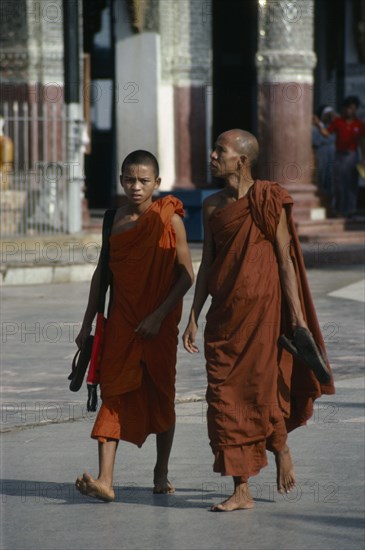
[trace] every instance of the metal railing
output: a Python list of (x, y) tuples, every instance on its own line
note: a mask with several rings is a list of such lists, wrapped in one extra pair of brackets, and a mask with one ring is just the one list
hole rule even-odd
[(4, 120), (3, 136), (0, 136), (0, 158), (1, 162), (0, 175), (1, 198), (0, 203), (0, 233), (2, 237), (29, 235), (49, 235), (67, 232), (67, 178), (70, 165), (67, 160), (66, 131), (68, 122), (65, 111), (65, 106), (56, 104), (43, 104), (39, 112), (37, 102), (30, 103), (9, 103), (2, 104), (2, 113)]

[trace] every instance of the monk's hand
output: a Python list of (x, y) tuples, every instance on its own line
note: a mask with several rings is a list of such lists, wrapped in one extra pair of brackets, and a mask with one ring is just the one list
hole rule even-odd
[(156, 337), (160, 330), (161, 325), (163, 318), (159, 313), (155, 312), (146, 317), (143, 321), (142, 320), (134, 331), (139, 334), (143, 338), (150, 339)]
[(182, 338), (184, 346), (185, 349), (190, 353), (194, 353), (199, 352), (199, 350), (195, 343), (198, 326), (193, 320), (190, 320), (190, 321), (184, 333)]
[(308, 326), (303, 316), (304, 315), (295, 316), (295, 314), (292, 318), (291, 322), (290, 324), (292, 333), (294, 332), (296, 328), (304, 328), (308, 330), (309, 330)]
[(89, 335), (90, 335), (92, 326), (82, 326), (82, 327), (79, 334), (78, 335), (75, 340), (75, 342), (78, 348), (80, 349), (83, 347), (86, 340)]

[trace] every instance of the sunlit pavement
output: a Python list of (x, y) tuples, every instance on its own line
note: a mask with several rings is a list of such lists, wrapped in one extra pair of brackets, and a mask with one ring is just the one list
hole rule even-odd
[[(210, 505), (225, 498), (231, 491), (231, 479), (212, 473), (213, 456), (208, 443), (205, 414), (205, 369), (202, 351), (203, 315), (200, 324), (198, 340), (199, 354), (190, 357), (180, 346), (178, 354), (177, 383), (177, 427), (170, 468), (170, 480), (178, 487), (174, 496), (152, 496), (152, 472), (155, 456), (155, 443), (152, 435), (141, 449), (122, 442), (118, 450), (115, 477), (117, 501), (108, 505), (79, 495), (74, 488), (75, 477), (85, 470), (97, 474), (97, 445), (89, 438), (94, 416), (85, 412), (86, 389), (74, 395), (69, 391), (67, 378), (75, 349), (74, 340), (87, 301), (88, 283), (81, 283), (3, 288), (1, 317), (2, 331), (2, 431), (2, 524), (1, 549), (121, 548), (160, 549), (221, 549), (225, 548), (272, 549), (358, 549), (363, 545), (364, 479), (364, 354), (364, 274), (360, 267), (309, 270), (308, 275), (335, 378), (337, 393), (317, 401), (312, 419), (308, 425), (290, 434), (289, 441), (296, 467), (298, 486), (291, 494), (281, 496), (275, 490), (275, 466), (271, 455), (268, 467), (249, 481), (257, 505), (254, 510), (217, 515), (208, 511)], [(185, 325), (192, 298), (192, 290), (185, 301), (181, 332)]]

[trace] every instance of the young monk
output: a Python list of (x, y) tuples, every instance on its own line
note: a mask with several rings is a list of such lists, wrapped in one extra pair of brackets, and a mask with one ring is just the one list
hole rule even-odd
[[(115, 455), (119, 440), (129, 441), (141, 447), (149, 433), (156, 433), (157, 459), (154, 471), (154, 493), (174, 493), (174, 488), (168, 479), (168, 463), (173, 440), (175, 423), (175, 371), (179, 324), (182, 310), (182, 298), (193, 283), (193, 270), (184, 227), (182, 203), (171, 195), (152, 202), (152, 194), (160, 186), (159, 167), (156, 159), (150, 152), (139, 150), (128, 155), (122, 165), (120, 181), (128, 200), (127, 204), (116, 211), (110, 239), (109, 265), (111, 273), (112, 300), (106, 325), (101, 364), (101, 392), (102, 404), (90, 436), (98, 440), (99, 454), (99, 476), (95, 479), (87, 472), (76, 479), (76, 487), (83, 494), (105, 501), (114, 501), (113, 476)], [(80, 348), (91, 331), (91, 326), (97, 311), (100, 270), (100, 261), (92, 278), (88, 303), (81, 330), (75, 340)]]
[(208, 386), (206, 396), (208, 404), (207, 418), (210, 443), (215, 458), (214, 471), (233, 478), (234, 486), (233, 494), (226, 500), (212, 507), (212, 511), (229, 511), (252, 508), (254, 504), (248, 485), (249, 477), (258, 474), (267, 463), (266, 449), (274, 453), (277, 467), (277, 488), (280, 493), (291, 491), (295, 485), (294, 468), (287, 442), (287, 432), (304, 424), (313, 413), (313, 400), (323, 394), (334, 394), (333, 379), (327, 384), (320, 384), (311, 370), (292, 358), (290, 354), (277, 346), (280, 333), (291, 334), (295, 328), (309, 329), (324, 353), (324, 344), (308, 286), (303, 260), (291, 213), (293, 201), (285, 189), (274, 182), (253, 180), (252, 169), (257, 161), (259, 150), (256, 138), (250, 133), (238, 129), (223, 133), (218, 138), (211, 156), (211, 173), (225, 181), (225, 188), (205, 199), (203, 207), (204, 226), (205, 230), (202, 261), (198, 274), (193, 304), (188, 325), (183, 336), (184, 346), (191, 354), (199, 351), (195, 343), (199, 315), (209, 294), (213, 297), (204, 333)]

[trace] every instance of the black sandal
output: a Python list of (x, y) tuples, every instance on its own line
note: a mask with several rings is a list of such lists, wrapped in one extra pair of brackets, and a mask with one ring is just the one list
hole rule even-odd
[(72, 370), (69, 376), (68, 375), (68, 380), (71, 380), (70, 385), (70, 391), (77, 392), (80, 388), (83, 382), (86, 371), (91, 358), (92, 349), (93, 343), (93, 335), (89, 335), (86, 340), (82, 348), (77, 351), (73, 359), (72, 364)]
[(327, 384), (331, 381), (331, 376), (327, 366), (326, 361), (321, 351), (316, 344), (310, 331), (303, 327), (298, 327), (294, 330), (292, 339), (289, 339), (286, 335), (281, 335), (278, 342), (285, 349), (311, 369), (320, 383)]

